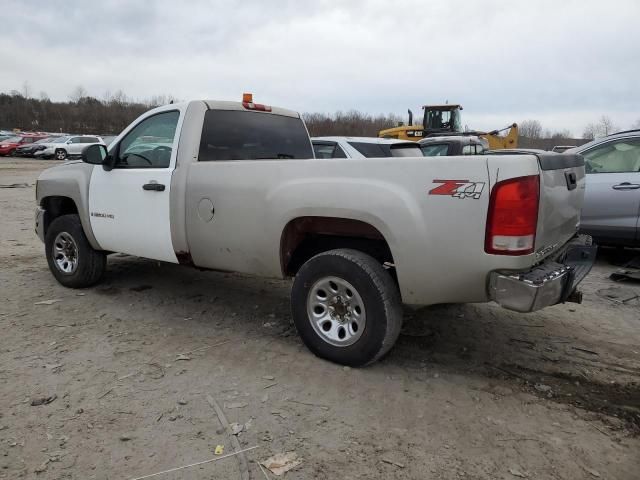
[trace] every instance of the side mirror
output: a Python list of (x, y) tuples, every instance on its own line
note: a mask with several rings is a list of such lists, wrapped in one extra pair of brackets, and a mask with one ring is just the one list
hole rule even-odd
[(82, 161), (89, 164), (96, 165), (103, 165), (108, 156), (106, 146), (99, 144), (93, 144), (84, 148), (81, 155)]

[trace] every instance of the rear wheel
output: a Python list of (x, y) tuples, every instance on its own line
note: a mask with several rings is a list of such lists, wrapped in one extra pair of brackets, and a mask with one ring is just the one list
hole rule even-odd
[(67, 287), (80, 288), (92, 286), (100, 281), (106, 269), (106, 256), (104, 252), (94, 250), (89, 243), (83, 231), (79, 216), (75, 214), (61, 216), (55, 219), (47, 229), (45, 240), (46, 256), (50, 270), (58, 282)]
[(343, 365), (362, 366), (374, 362), (386, 354), (396, 341), (402, 324), (402, 308), (399, 292), (390, 274), (372, 257), (356, 250), (339, 249), (322, 253), (312, 258), (302, 266), (295, 278), (292, 290), (291, 300), (294, 323), (303, 341), (312, 352), (318, 356)]
[(64, 160), (67, 158), (67, 154), (66, 150), (62, 149), (57, 149), (55, 152), (55, 156), (56, 160)]

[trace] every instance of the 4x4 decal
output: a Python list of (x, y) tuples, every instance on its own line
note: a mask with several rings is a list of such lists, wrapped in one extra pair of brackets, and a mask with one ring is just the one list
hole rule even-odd
[(434, 179), (433, 182), (442, 184), (430, 190), (428, 195), (446, 195), (461, 199), (468, 198), (479, 199), (484, 188), (486, 182), (472, 182), (468, 180), (442, 180)]

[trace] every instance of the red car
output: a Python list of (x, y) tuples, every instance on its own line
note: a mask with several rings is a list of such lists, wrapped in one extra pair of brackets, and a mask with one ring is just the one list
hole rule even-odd
[(22, 145), (32, 143), (43, 138), (47, 138), (47, 135), (35, 134), (18, 134), (15, 136), (11, 137), (4, 140), (0, 141), (0, 156), (12, 156), (16, 148)]

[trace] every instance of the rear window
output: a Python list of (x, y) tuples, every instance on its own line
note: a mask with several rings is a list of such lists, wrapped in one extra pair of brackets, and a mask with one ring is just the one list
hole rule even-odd
[(314, 158), (313, 152), (308, 134), (301, 119), (292, 117), (270, 114), (230, 110), (208, 110), (205, 114), (198, 161), (235, 160), (279, 159), (309, 159)]
[(449, 145), (447, 144), (424, 144), (420, 147), (424, 156), (448, 156)]
[(422, 151), (418, 144), (394, 144), (390, 145), (391, 153), (392, 157), (423, 157)]
[(390, 152), (384, 150), (382, 145), (377, 143), (355, 142), (347, 142), (364, 156), (368, 158), (377, 158), (386, 157), (390, 156)]

